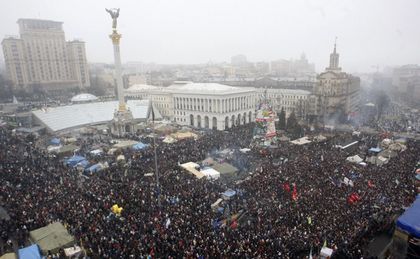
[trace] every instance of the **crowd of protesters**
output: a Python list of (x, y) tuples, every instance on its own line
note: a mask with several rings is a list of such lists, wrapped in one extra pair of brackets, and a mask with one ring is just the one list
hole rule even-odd
[[(129, 149), (121, 151), (126, 158), (126, 163), (111, 163), (110, 167), (87, 178), (80, 175), (76, 169), (65, 166), (62, 158), (50, 156), (45, 150), (6, 129), (0, 129), (0, 201), (12, 219), (1, 221), (1, 239), (5, 242), (15, 239), (20, 247), (25, 245), (29, 232), (55, 221), (61, 221), (91, 258), (306, 258), (312, 250), (315, 255), (324, 244), (335, 250), (335, 256), (345, 258), (359, 258), (367, 254), (366, 245), (369, 239), (384, 227), (392, 225), (392, 220), (411, 204), (415, 195), (414, 190), (413, 166), (420, 157), (419, 143), (409, 141), (407, 149), (382, 167), (372, 165), (362, 166), (349, 163), (345, 161), (348, 154), (333, 147), (339, 136), (333, 136), (327, 141), (299, 146), (283, 142), (278, 148), (264, 149), (255, 148), (246, 154), (240, 153), (235, 158), (245, 162), (250, 177), (229, 186), (219, 182), (196, 178), (180, 169), (179, 163), (204, 160), (212, 150), (248, 147), (252, 139), (252, 126), (241, 126), (225, 132), (212, 131), (204, 134), (197, 140), (190, 139), (171, 144), (158, 143), (157, 149), (159, 174), (159, 187), (151, 173), (155, 173), (154, 153), (152, 148), (137, 152)], [(211, 206), (228, 187), (239, 191), (227, 202), (228, 216), (212, 210)], [(361, 136), (360, 147), (366, 148), (380, 141), (374, 136)], [(228, 220), (223, 224), (213, 224), (218, 220), (240, 212), (241, 219)], [(112, 204), (117, 204), (124, 209), (119, 218), (111, 213)], [(341, 183), (345, 176), (353, 181), (351, 185)], [(351, 194), (357, 194), (358, 198), (355, 202), (348, 202)], [(279, 157), (288, 158), (281, 163), (274, 163)], [(87, 140), (82, 147), (94, 144), (92, 140)]]

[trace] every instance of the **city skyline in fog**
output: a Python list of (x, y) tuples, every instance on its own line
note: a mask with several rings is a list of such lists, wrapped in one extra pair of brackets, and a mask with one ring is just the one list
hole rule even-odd
[(105, 8), (119, 7), (121, 9), (118, 21), (118, 30), (123, 36), (121, 43), (122, 63), (137, 62), (168, 64), (194, 64), (229, 62), (232, 55), (244, 54), (250, 62), (269, 61), (281, 59), (298, 59), (304, 51), (310, 63), (315, 63), (316, 71), (322, 71), (328, 66), (329, 56), (333, 49), (334, 40), (337, 35), (337, 50), (340, 55), (340, 65), (346, 72), (369, 72), (376, 71), (376, 67), (393, 66), (420, 63), (420, 38), (415, 26), (420, 23), (420, 18), (415, 12), (420, 9), (420, 2), (415, 0), (393, 1), (332, 1), (328, 0), (316, 1), (276, 1), (272, 0), (256, 1), (226, 1), (218, 0), (210, 1), (168, 0), (148, 1), (61, 1), (43, 0), (39, 1), (18, 0), (5, 2), (0, 14), (0, 32), (2, 39), (7, 35), (19, 35), (17, 22), (18, 18), (30, 18), (60, 21), (64, 23), (63, 27), (67, 40), (80, 39), (85, 40), (88, 61), (92, 63), (97, 62), (113, 63), (112, 44), (108, 36), (111, 32), (111, 19)]

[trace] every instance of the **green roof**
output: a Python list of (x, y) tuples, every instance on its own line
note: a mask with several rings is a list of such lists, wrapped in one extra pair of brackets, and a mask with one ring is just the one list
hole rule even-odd
[(71, 247), (74, 243), (74, 238), (68, 232), (62, 224), (58, 222), (56, 222), (41, 228), (34, 230), (30, 232), (30, 239), (32, 243), (37, 243), (44, 254), (50, 251), (55, 254), (61, 248)]

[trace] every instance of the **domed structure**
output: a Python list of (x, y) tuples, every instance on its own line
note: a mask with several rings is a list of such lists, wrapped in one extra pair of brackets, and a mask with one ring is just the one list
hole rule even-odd
[(98, 100), (98, 99), (99, 98), (94, 95), (86, 93), (82, 93), (82, 94), (77, 95), (71, 98), (71, 102), (74, 103), (79, 103), (92, 102)]

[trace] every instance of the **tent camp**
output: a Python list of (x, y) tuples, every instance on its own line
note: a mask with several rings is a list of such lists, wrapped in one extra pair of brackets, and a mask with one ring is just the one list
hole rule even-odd
[(213, 179), (215, 180), (219, 178), (220, 177), (220, 173), (212, 168), (210, 167), (204, 167), (201, 171), (207, 178), (208, 179)]
[(60, 148), (57, 152), (58, 155), (62, 155), (71, 154), (76, 150), (80, 148), (79, 147), (75, 145), (71, 144), (67, 144), (69, 145), (65, 145)]
[(95, 164), (84, 170), (87, 172), (93, 173), (98, 172), (104, 169), (104, 165), (100, 163), (96, 163), (98, 164)]
[(41, 228), (34, 230), (30, 232), (30, 241), (39, 245), (41, 250), (45, 255), (49, 250), (53, 253), (57, 253), (60, 248), (66, 248), (72, 246), (74, 243), (74, 237), (70, 235), (63, 225), (59, 222), (56, 222)]
[(372, 156), (368, 158), (366, 158), (366, 162), (368, 162), (375, 165), (380, 166), (384, 165), (384, 164), (388, 163), (389, 159), (386, 158), (381, 156)]
[(90, 154), (97, 156), (101, 155), (103, 152), (103, 150), (101, 149), (97, 149), (90, 151)]
[(69, 258), (77, 258), (81, 257), (82, 253), (82, 251), (81, 247), (77, 246), (72, 246), (74, 247), (65, 248), (64, 251), (65, 255)]
[(1, 256), (0, 255), (0, 259), (17, 259), (17, 257), (15, 253), (7, 253)]
[(419, 218), (420, 212), (420, 195), (417, 195), (415, 202), (414, 202), (410, 208), (409, 208), (398, 218), (397, 223), (397, 227), (412, 236), (417, 237), (415, 238), (420, 238), (420, 216)]
[(369, 152), (378, 153), (382, 151), (382, 149), (378, 147), (373, 147), (368, 150)]
[(212, 167), (222, 175), (226, 174), (229, 175), (236, 174), (239, 170), (237, 168), (230, 164), (225, 162), (224, 163), (220, 163), (216, 162), (217, 163), (214, 163)]
[(360, 156), (356, 155), (352, 156), (347, 157), (346, 161), (348, 161), (352, 163), (359, 163), (363, 161), (363, 160)]
[(379, 153), (379, 156), (381, 156), (389, 159), (397, 156), (397, 153), (396, 152), (389, 149), (385, 150)]
[(137, 141), (127, 140), (123, 140), (125, 141), (120, 141), (112, 146), (115, 148), (127, 148), (132, 146), (138, 143)]
[(326, 137), (322, 135), (319, 135), (314, 137), (314, 141), (318, 142), (322, 142), (327, 140), (327, 137)]
[(145, 144), (141, 142), (139, 142), (137, 143), (133, 145), (132, 144), (132, 149), (135, 150), (142, 150), (148, 147), (150, 145)]
[(201, 168), (200, 167), (199, 165), (193, 162), (189, 162), (179, 165), (190, 173), (194, 175), (199, 179), (200, 179), (205, 176), (205, 174), (197, 169)]
[(397, 142), (390, 144), (388, 148), (389, 150), (399, 152), (405, 151), (408, 148), (405, 145)]
[(284, 136), (282, 136), (277, 140), (284, 142), (290, 141), (290, 138), (287, 137), (283, 135)]
[(309, 137), (303, 137), (292, 141), (290, 142), (293, 144), (298, 145), (302, 145), (307, 144), (312, 142), (307, 138)]
[(56, 153), (60, 150), (62, 146), (60, 145), (51, 145), (47, 147), (48, 154), (49, 153)]
[(221, 193), (222, 197), (224, 200), (228, 200), (234, 196), (235, 194), (236, 196), (236, 191), (229, 189), (225, 191), (226, 192)]
[(190, 132), (176, 132), (178, 133), (174, 133), (170, 135), (177, 140), (181, 140), (189, 138), (192, 138), (197, 139), (198, 137), (198, 135), (194, 133)]
[(50, 140), (50, 144), (55, 145), (60, 145), (61, 141), (59, 138), (53, 138)]
[(69, 158), (65, 161), (65, 163), (67, 166), (74, 167), (79, 163), (86, 159), (85, 157), (74, 155), (76, 156), (73, 156)]
[(18, 255), (20, 259), (39, 259), (43, 258), (41, 256), (40, 250), (37, 244), (34, 244), (32, 245), (18, 250)]
[(388, 148), (389, 145), (392, 144), (392, 140), (388, 138), (386, 138), (382, 140), (381, 145), (384, 149)]
[(163, 143), (170, 144), (177, 142), (177, 140), (170, 136), (166, 136), (163, 140)]
[(175, 131), (176, 129), (177, 128), (173, 126), (168, 124), (158, 124), (160, 125), (156, 125), (154, 129), (157, 133), (168, 134)]

